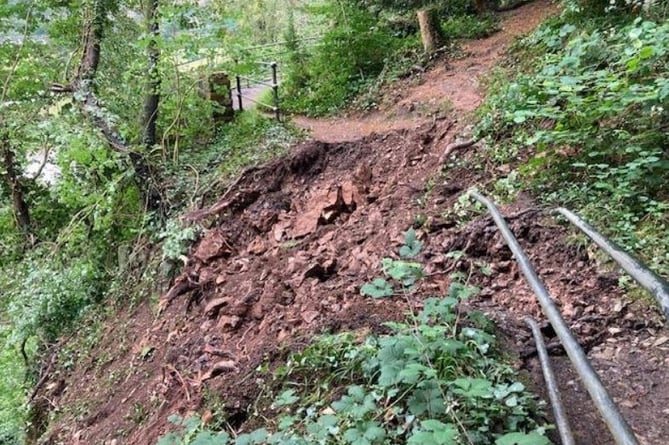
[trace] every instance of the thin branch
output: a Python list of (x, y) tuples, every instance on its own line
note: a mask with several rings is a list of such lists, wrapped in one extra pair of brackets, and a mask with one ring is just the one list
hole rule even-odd
[(52, 147), (47, 144), (45, 144), (44, 149), (44, 155), (41, 163), (38, 169), (35, 173), (30, 179), (34, 181), (35, 180), (40, 176), (48, 161), (48, 157), (50, 153)]
[(445, 150), (440, 159), (440, 164), (445, 163), (450, 155), (456, 150), (468, 148), (474, 145), (480, 141), (480, 139), (471, 139), (458, 143), (454, 143), (449, 145)]
[(15, 58), (11, 68), (7, 76), (3, 85), (2, 93), (0, 96), (0, 103), (4, 103), (7, 97), (8, 92), (10, 83), (18, 67), (19, 62), (20, 62), (23, 50), (28, 39), (29, 32), (30, 28), (30, 21), (35, 2), (33, 1), (30, 5), (26, 14), (25, 20), (25, 24), (22, 38)]

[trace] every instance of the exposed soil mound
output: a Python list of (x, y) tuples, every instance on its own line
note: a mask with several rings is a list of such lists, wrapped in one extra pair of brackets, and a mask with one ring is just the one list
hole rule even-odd
[[(403, 302), (377, 301), (358, 295), (360, 286), (377, 274), (381, 258), (395, 250), (419, 210), (416, 198), (422, 195), (428, 174), (436, 168), (439, 127), (435, 125), (411, 134), (402, 132), (346, 144), (305, 143), (292, 154), (262, 167), (247, 170), (212, 208), (185, 215), (189, 219), (209, 227), (194, 248), (182, 273), (161, 300), (159, 313), (155, 317), (149, 304), (142, 305), (123, 327), (109, 326), (108, 340), (91, 353), (90, 365), (64, 378), (73, 384), (51, 401), (56, 405), (76, 406), (78, 400), (88, 400), (85, 412), (67, 422), (69, 430), (54, 431), (52, 437), (71, 443), (101, 443), (108, 438), (125, 436), (124, 444), (151, 444), (166, 431), (168, 414), (177, 413), (185, 415), (202, 407), (204, 393), (224, 396), (227, 413), (241, 423), (259, 390), (255, 370), (262, 362), (275, 360), (282, 351), (300, 346), (315, 333), (366, 328), (377, 329), (383, 321), (400, 319), (406, 311)], [(105, 355), (112, 359), (101, 367), (95, 362)]]
[[(408, 227), (415, 225), (424, 245), (418, 260), (424, 263), (428, 277), (421, 285), (421, 294), (444, 295), (452, 272), (463, 272), (483, 290), (466, 305), (483, 311), (496, 320), (501, 334), (520, 357), (517, 367), (531, 370), (540, 391), (542, 384), (529, 332), (521, 320), (526, 314), (541, 319), (539, 307), (491, 219), (482, 215), (461, 227), (446, 212), (467, 188), (490, 180), (483, 171), (458, 166), (442, 173), (439, 161), (445, 149), (463, 129), (456, 119), (476, 104), (457, 103), (451, 118), (411, 123), (411, 128), (348, 142), (306, 142), (281, 159), (246, 170), (210, 208), (192, 212), (184, 217), (207, 228), (201, 239), (194, 245), (180, 276), (163, 292), (158, 306), (146, 301), (131, 313), (120, 313), (106, 327), (102, 342), (73, 368), (62, 362), (35, 399), (58, 413), (44, 443), (91, 444), (152, 444), (170, 428), (166, 418), (175, 412), (184, 416), (206, 410), (214, 399), (232, 427), (243, 431), (255, 400), (272, 376), (261, 364), (273, 367), (291, 350), (301, 348), (317, 333), (360, 329), (360, 333), (379, 330), (382, 322), (401, 319), (407, 308), (403, 301), (392, 299), (374, 300), (360, 295), (358, 287), (379, 274), (379, 260), (396, 252)], [(669, 337), (656, 310), (623, 294), (617, 284), (617, 275), (600, 267), (591, 251), (569, 240), (570, 230), (543, 211), (524, 195), (515, 204), (502, 208), (521, 243), (630, 422), (644, 444), (664, 445), (669, 427), (669, 416), (662, 416), (669, 405)], [(548, 324), (542, 323), (579, 444), (609, 445), (612, 441), (571, 369)], [(504, 24), (515, 31), (481, 42), (479, 58), (455, 62), (464, 89), (480, 98), (478, 83), (471, 79), (492, 65), (514, 32), (528, 29), (553, 8), (543, 0), (508, 14)], [(323, 141), (347, 140), (347, 122), (330, 128)], [(439, 84), (440, 75), (449, 76), (446, 68), (425, 75)], [(423, 90), (402, 97), (427, 97)], [(352, 137), (371, 134), (370, 127)]]
[[(445, 122), (414, 133), (401, 132), (344, 144), (305, 143), (288, 156), (247, 172), (211, 208), (185, 216), (208, 227), (202, 239), (194, 246), (187, 265), (170, 290), (163, 295), (157, 316), (148, 303), (139, 307), (126, 324), (108, 326), (107, 340), (91, 353), (89, 363), (62, 377), (69, 385), (49, 395), (52, 404), (80, 408), (51, 432), (52, 443), (101, 443), (114, 437), (126, 444), (152, 444), (168, 430), (167, 416), (177, 413), (185, 416), (204, 409), (214, 395), (222, 400), (232, 427), (244, 429), (248, 414), (270, 374), (258, 370), (263, 363), (271, 368), (290, 350), (302, 348), (315, 333), (348, 330), (378, 331), (382, 322), (401, 319), (407, 308), (403, 301), (391, 299), (375, 300), (359, 295), (359, 287), (378, 274), (381, 257), (392, 256), (402, 242), (402, 233), (420, 217), (423, 222), (418, 231), (425, 244), (419, 259), (426, 264), (427, 279), (422, 285), (422, 294), (444, 295), (451, 272), (462, 271), (483, 290), (467, 306), (484, 311), (497, 321), (500, 330), (542, 386), (530, 334), (521, 321), (526, 314), (541, 319), (539, 307), (491, 219), (483, 215), (461, 228), (444, 213), (466, 189), (481, 179), (475, 172), (457, 168), (440, 176), (436, 163), (443, 149), (440, 138), (452, 124)], [(650, 444), (661, 444), (666, 421), (651, 421), (646, 413), (660, 410), (669, 400), (665, 392), (647, 398), (643, 396), (669, 378), (661, 317), (644, 303), (632, 302), (620, 292), (615, 274), (600, 270), (588, 251), (565, 242), (569, 230), (523, 198), (514, 205), (503, 209), (513, 230), (579, 338), (638, 433)], [(574, 375), (548, 324), (542, 324), (551, 349), (581, 444), (608, 444), (612, 441)]]

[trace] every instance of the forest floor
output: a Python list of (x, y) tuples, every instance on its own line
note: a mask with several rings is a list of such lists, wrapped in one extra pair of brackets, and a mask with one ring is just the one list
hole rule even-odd
[[(486, 39), (465, 43), (462, 58), (443, 62), (422, 75), (421, 81), (388, 97), (380, 112), (324, 120), (295, 118), (296, 125), (311, 129), (311, 139), (295, 147), (288, 155), (244, 172), (212, 207), (193, 211), (183, 217), (209, 228), (193, 248), (182, 274), (163, 292), (158, 310), (149, 300), (110, 318), (95, 348), (72, 367), (60, 366), (37, 396), (59, 412), (43, 443), (92, 444), (153, 444), (170, 428), (166, 417), (176, 413), (185, 416), (204, 410), (213, 393), (222, 399), (231, 425), (242, 429), (261, 388), (258, 379), (272, 379), (257, 369), (264, 363), (278, 363), (289, 350), (301, 349), (316, 333), (349, 330), (376, 330), (384, 321), (401, 319), (407, 308), (405, 300), (374, 300), (360, 295), (360, 286), (378, 275), (380, 261), (401, 246), (404, 232), (420, 217), (425, 222), (417, 231), (425, 245), (418, 259), (425, 264), (428, 278), (421, 286), (424, 293), (441, 294), (448, 288), (450, 270), (466, 271), (482, 292), (467, 305), (482, 310), (497, 322), (499, 332), (517, 357), (517, 369), (529, 371), (536, 383), (536, 390), (545, 397), (541, 375), (529, 330), (522, 321), (527, 314), (543, 321), (537, 302), (490, 218), (481, 215), (462, 227), (448, 211), (467, 188), (488, 183), (501, 173), (484, 164), (474, 168), (480, 146), (457, 153), (458, 160), (445, 169), (441, 160), (447, 145), (466, 135), (472, 112), (485, 97), (480, 79), (500, 60), (513, 38), (529, 31), (556, 9), (548, 1), (540, 0), (503, 14), (502, 31)], [(627, 296), (618, 285), (617, 274), (599, 264), (585, 245), (574, 242), (574, 231), (540, 210), (530, 196), (522, 192), (515, 203), (501, 207), (509, 224), (643, 445), (664, 445), (669, 428), (669, 335), (658, 312), (648, 302)], [(546, 322), (541, 321), (578, 444), (607, 445), (613, 442)], [(486, 264), (493, 274), (482, 274), (476, 264)], [(463, 251), (461, 258), (448, 257), (450, 251)]]

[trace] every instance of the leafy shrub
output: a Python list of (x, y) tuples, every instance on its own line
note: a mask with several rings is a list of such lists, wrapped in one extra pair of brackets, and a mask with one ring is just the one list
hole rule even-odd
[(486, 37), (498, 30), (497, 21), (496, 17), (490, 13), (483, 15), (466, 15), (448, 16), (443, 20), (441, 24), (444, 36), (451, 39), (462, 38), (472, 39)]
[(669, 125), (669, 52), (666, 44), (669, 40), (669, 22), (657, 23), (639, 18), (629, 25), (598, 29), (579, 30), (580, 23), (564, 22), (540, 29), (531, 39), (532, 44), (538, 44), (547, 51), (538, 61), (536, 70), (520, 75), (491, 96), (478, 128), (479, 134), (488, 136), (494, 149), (491, 154), (501, 162), (507, 162), (517, 156), (526, 161), (520, 168), (525, 177), (551, 202), (574, 205), (596, 223), (601, 223), (621, 244), (638, 251), (662, 270), (669, 270), (667, 239), (660, 231), (666, 227), (669, 205), (666, 184), (669, 179), (669, 162), (666, 149), (669, 139), (666, 129)]
[(302, 352), (290, 357), (286, 366), (278, 370), (277, 377), (287, 383), (272, 404), (278, 417), (271, 431), (265, 428), (238, 435), (233, 441), (227, 433), (216, 433), (200, 427), (197, 419), (186, 421), (176, 419), (185, 429), (180, 433), (171, 433), (159, 441), (158, 445), (207, 443), (216, 444), (377, 444), (390, 443), (425, 444), (451, 444), (455, 443), (548, 445), (550, 441), (544, 435), (545, 430), (532, 419), (537, 408), (534, 399), (514, 377), (514, 371), (496, 358), (496, 340), (488, 332), (465, 324), (472, 322), (462, 318), (456, 308), (460, 298), (469, 292), (466, 286), (454, 285), (447, 298), (426, 300), (422, 311), (414, 316), (411, 323), (388, 323), (391, 334), (371, 337), (359, 344), (354, 335), (344, 334), (322, 337)]
[(70, 259), (66, 264), (57, 258), (25, 260), (20, 267), (13, 268), (11, 276), (2, 276), (3, 287), (7, 292), (8, 301), (7, 312), (14, 325), (14, 341), (18, 343), (26, 337), (36, 336), (43, 342), (52, 342), (80, 316), (82, 311), (101, 296), (101, 285), (105, 285), (104, 274), (98, 267), (94, 259)]
[[(285, 78), (282, 94), (282, 103), (288, 110), (313, 115), (333, 113), (359, 92), (383, 70), (386, 60), (401, 46), (401, 40), (393, 36), (388, 28), (381, 26), (374, 15), (365, 9), (360, 8), (347, 1), (344, 1), (325, 9), (326, 16), (336, 24), (333, 28), (326, 32), (321, 42), (309, 56), (306, 77), (301, 70), (299, 76)], [(290, 67), (288, 73), (295, 72)]]

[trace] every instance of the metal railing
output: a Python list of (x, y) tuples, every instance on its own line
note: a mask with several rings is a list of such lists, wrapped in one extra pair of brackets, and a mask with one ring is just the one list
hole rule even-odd
[[(243, 111), (244, 107), (243, 103), (243, 99), (272, 110), (277, 121), (280, 122), (281, 116), (279, 102), (278, 84), (277, 63), (273, 61), (274, 62), (255, 62), (264, 65), (269, 65), (271, 69), (271, 83), (264, 81), (240, 75), (236, 75), (236, 94), (238, 102), (238, 107), (239, 111)], [(263, 85), (272, 88), (273, 105), (267, 104), (242, 93), (242, 80), (246, 80), (248, 85)]]
[(586, 222), (577, 215), (564, 208), (559, 208), (555, 210), (564, 216), (574, 225), (585, 234), (598, 246), (603, 250), (627, 272), (640, 285), (650, 292), (658, 303), (666, 319), (669, 320), (669, 283), (651, 270), (639, 260), (626, 252), (613, 242), (602, 235)]
[(600, 413), (613, 437), (616, 444), (621, 445), (635, 445), (639, 444), (634, 434), (596, 372), (574, 335), (569, 328), (549, 294), (545, 286), (538, 276), (504, 219), (493, 202), (475, 191), (469, 191), (468, 195), (485, 205), (514, 256), (528, 283), (536, 295), (543, 312), (552, 326), (586, 389), (590, 395), (596, 408)]

